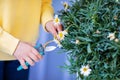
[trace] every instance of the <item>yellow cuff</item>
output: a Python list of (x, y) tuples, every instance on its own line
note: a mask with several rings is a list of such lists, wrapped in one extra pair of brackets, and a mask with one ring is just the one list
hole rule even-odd
[(47, 3), (43, 5), (43, 8), (41, 16), (41, 22), (43, 27), (45, 31), (47, 31), (45, 27), (46, 27), (46, 23), (51, 20), (53, 20), (54, 11), (51, 5), (52, 4), (47, 4)]
[(45, 31), (48, 32), (46, 28), (47, 21), (48, 22), (53, 20), (53, 17), (48, 17), (50, 18), (46, 18), (42, 23), (42, 25)]
[(12, 36), (8, 33), (4, 31), (3, 30), (0, 34), (0, 51), (4, 53), (6, 53), (10, 55), (14, 55), (13, 54), (19, 42), (19, 39), (16, 38)]

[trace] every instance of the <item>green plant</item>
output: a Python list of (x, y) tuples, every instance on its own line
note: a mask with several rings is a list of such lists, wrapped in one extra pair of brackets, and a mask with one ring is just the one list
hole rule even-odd
[[(75, 74), (77, 73), (78, 74), (78, 78), (89, 80), (120, 80), (120, 2), (117, 0), (76, 0), (72, 1), (71, 2), (71, 6), (70, 4), (67, 10), (61, 10), (59, 13), (60, 18), (65, 30), (67, 30), (68, 34), (66, 35), (65, 36), (64, 40), (61, 41), (62, 47), (64, 50), (68, 51), (67, 55), (69, 63), (64, 66), (70, 73)], [(89, 76), (85, 77), (81, 74), (80, 69), (82, 65), (89, 65), (91, 72)]]

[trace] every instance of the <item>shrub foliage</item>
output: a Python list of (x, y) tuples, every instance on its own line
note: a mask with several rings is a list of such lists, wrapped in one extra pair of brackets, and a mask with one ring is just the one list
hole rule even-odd
[(72, 1), (71, 0), (71, 4), (67, 10), (61, 10), (59, 13), (64, 29), (68, 31), (68, 33), (65, 37), (61, 42), (62, 45), (64, 50), (68, 51), (67, 56), (70, 63), (65, 65), (64, 67), (71, 73), (74, 74), (78, 73), (78, 77), (83, 78), (83, 77), (80, 72), (80, 69), (82, 65), (89, 65), (89, 66), (91, 69), (92, 70), (90, 75), (87, 78), (86, 76), (86, 80), (120, 80), (120, 2), (117, 0), (76, 0)]

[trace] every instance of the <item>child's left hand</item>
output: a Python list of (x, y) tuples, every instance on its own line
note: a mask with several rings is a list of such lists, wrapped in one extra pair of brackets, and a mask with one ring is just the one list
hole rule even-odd
[(46, 24), (46, 30), (51, 33), (54, 37), (57, 37), (57, 35), (61, 30), (62, 32), (63, 26), (61, 24), (55, 25), (52, 19), (50, 22), (49, 20)]

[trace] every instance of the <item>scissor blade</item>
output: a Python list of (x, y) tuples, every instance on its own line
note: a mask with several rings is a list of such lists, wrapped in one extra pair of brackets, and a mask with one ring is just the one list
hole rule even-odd
[(45, 52), (47, 52), (55, 50), (57, 47), (55, 46), (48, 46), (45, 48)]

